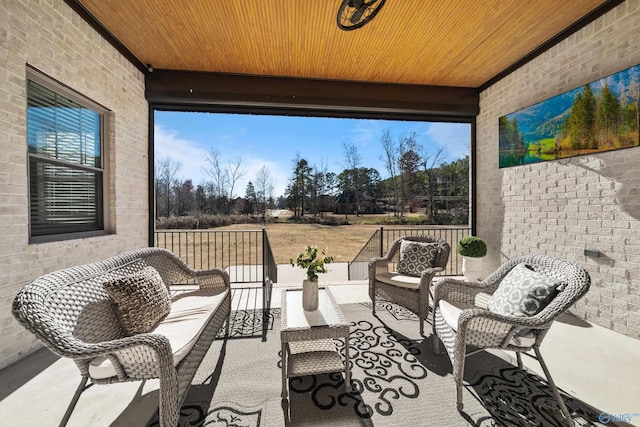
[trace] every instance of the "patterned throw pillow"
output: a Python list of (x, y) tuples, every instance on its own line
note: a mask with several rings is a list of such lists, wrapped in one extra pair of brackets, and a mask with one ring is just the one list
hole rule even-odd
[(167, 288), (157, 270), (148, 266), (130, 275), (104, 282), (103, 286), (110, 298), (122, 327), (127, 335), (133, 335), (149, 331), (170, 312), (170, 297)]
[(504, 278), (488, 303), (488, 310), (497, 314), (525, 317), (532, 316), (540, 312), (558, 294), (558, 288), (561, 284), (560, 280), (545, 275), (539, 272), (534, 271), (532, 267), (522, 263), (515, 266)]
[(433, 243), (426, 243), (401, 240), (400, 247), (399, 261), (397, 267), (397, 273), (411, 276), (420, 277), (427, 268), (432, 268), (439, 249), (437, 245)]

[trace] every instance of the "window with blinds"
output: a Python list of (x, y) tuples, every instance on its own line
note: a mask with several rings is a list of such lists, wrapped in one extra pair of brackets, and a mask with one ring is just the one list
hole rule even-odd
[(58, 235), (69, 233), (86, 232), (104, 229), (103, 216), (103, 191), (102, 138), (103, 114), (91, 108), (81, 105), (82, 101), (72, 100), (33, 80), (28, 80), (28, 105), (27, 116), (30, 202), (30, 229), (31, 237)]

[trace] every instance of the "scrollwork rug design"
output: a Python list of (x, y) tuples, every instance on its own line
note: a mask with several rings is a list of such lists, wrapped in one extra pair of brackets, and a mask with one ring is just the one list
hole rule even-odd
[[(548, 426), (561, 425), (550, 390), (544, 380), (534, 374), (519, 370), (505, 358), (484, 352), (468, 357), (464, 391), (464, 411), (457, 412), (455, 402), (455, 386), (451, 373), (451, 365), (446, 355), (435, 356), (432, 351), (433, 339), (429, 325), (425, 324), (426, 338), (418, 335), (417, 316), (393, 304), (377, 301), (376, 316), (372, 315), (371, 304), (348, 304), (340, 307), (351, 324), (349, 343), (352, 378), (352, 392), (347, 394), (342, 373), (326, 374), (292, 378), (287, 383), (290, 392), (288, 401), (281, 401), (281, 348), (279, 336), (280, 311), (235, 311), (232, 315), (230, 338), (215, 340), (196, 375), (182, 407), (180, 426), (241, 426), (246, 427), (317, 426), (477, 426)], [(578, 426), (597, 426), (599, 411), (568, 395), (563, 396)], [(336, 345), (344, 360), (344, 341), (336, 340)]]
[[(341, 373), (328, 375), (329, 382), (319, 383), (317, 376), (294, 378), (290, 381), (291, 392), (304, 393), (311, 392), (313, 401), (320, 409), (330, 409), (336, 405), (344, 406), (351, 403), (356, 414), (363, 418), (370, 418), (375, 413), (387, 416), (393, 413), (394, 403), (400, 399), (415, 399), (421, 394), (417, 381), (427, 377), (427, 370), (412, 353), (402, 350), (397, 337), (384, 327), (365, 320), (352, 322), (349, 342), (352, 370), (361, 371), (364, 375), (352, 379), (353, 392), (347, 394)], [(376, 397), (371, 403), (365, 403), (362, 397), (365, 392)], [(344, 344), (342, 340), (335, 341), (344, 358)], [(411, 342), (407, 339), (404, 346), (410, 346)]]

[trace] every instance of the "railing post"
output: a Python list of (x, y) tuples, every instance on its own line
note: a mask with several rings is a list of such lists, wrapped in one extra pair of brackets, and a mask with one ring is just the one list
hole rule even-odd
[(262, 227), (262, 271), (263, 287), (267, 286), (266, 285), (266, 274), (267, 262), (266, 255), (267, 251), (266, 244), (266, 229)]
[(380, 257), (384, 256), (383, 249), (383, 227), (381, 226), (379, 230), (380, 232), (380, 236), (379, 253), (379, 257)]

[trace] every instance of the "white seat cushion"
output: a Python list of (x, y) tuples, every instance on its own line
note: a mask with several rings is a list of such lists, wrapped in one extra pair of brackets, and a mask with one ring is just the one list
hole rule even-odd
[[(468, 304), (454, 303), (444, 300), (440, 300), (439, 305), (440, 314), (445, 322), (456, 332), (458, 328), (458, 320), (462, 311), (462, 310), (470, 308), (481, 308), (479, 307), (475, 307)], [(511, 339), (510, 344), (515, 346), (530, 347), (535, 343), (535, 336), (531, 329), (522, 334), (523, 330)]]
[(488, 304), (490, 300), (492, 295), (487, 293), (482, 292), (478, 292), (474, 298), (474, 302), (475, 306), (479, 308), (488, 309)]
[[(165, 319), (149, 332), (166, 336), (170, 342), (174, 357), (174, 364), (177, 365), (190, 351), (200, 334), (220, 305), (228, 291), (216, 295), (210, 290), (205, 289), (180, 293), (172, 298), (170, 312)], [(90, 362), (89, 373), (92, 378), (105, 379), (116, 375), (115, 369), (110, 360), (105, 357), (96, 357)]]
[(420, 283), (420, 277), (409, 276), (396, 273), (390, 273), (376, 276), (376, 280), (384, 283), (400, 287), (411, 289), (419, 289)]

